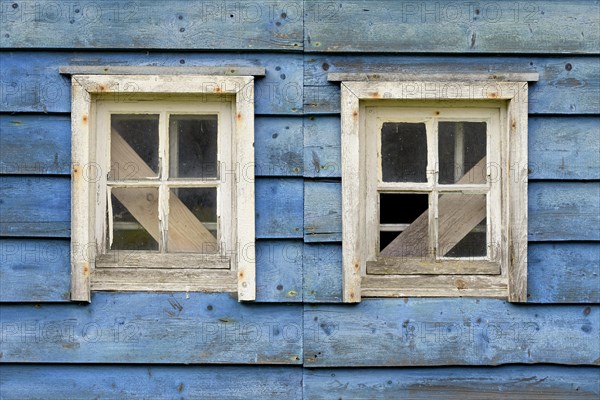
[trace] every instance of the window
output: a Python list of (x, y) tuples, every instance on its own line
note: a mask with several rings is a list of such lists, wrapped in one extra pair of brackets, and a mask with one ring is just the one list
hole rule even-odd
[(73, 169), (72, 192), (72, 300), (89, 301), (92, 290), (207, 291), (237, 291), (239, 300), (255, 300), (254, 187), (254, 153), (253, 76), (191, 75), (94, 75), (74, 74), (72, 80), (72, 147)]
[(431, 297), (474, 296), (507, 298), (511, 301), (526, 301), (527, 253), (527, 81), (537, 80), (536, 74), (517, 74), (491, 77), (473, 75), (461, 77), (439, 74), (432, 77), (394, 74), (340, 74), (329, 74), (329, 80), (341, 82), (343, 270), (344, 302), (358, 302), (363, 297), (390, 297), (423, 296)]

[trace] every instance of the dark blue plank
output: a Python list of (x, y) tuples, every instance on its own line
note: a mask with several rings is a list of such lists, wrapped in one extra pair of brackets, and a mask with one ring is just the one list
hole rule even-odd
[(304, 238), (305, 242), (324, 242), (341, 241), (341, 228), (342, 224), (341, 215), (341, 186), (339, 182), (312, 181), (307, 181), (305, 184), (304, 216), (305, 214)]
[(307, 244), (304, 245), (303, 264), (303, 300), (308, 303), (331, 302), (341, 302), (342, 296), (342, 266), (341, 245), (336, 243), (320, 244)]
[(303, 168), (303, 125), (302, 118), (288, 117), (266, 117), (257, 117), (255, 121), (255, 161), (256, 165), (255, 172), (256, 176), (302, 176)]
[(0, 390), (3, 399), (44, 399), (48, 400), (110, 399), (173, 399), (177, 398), (194, 399), (281, 399), (300, 400), (302, 396), (302, 369), (295, 367), (245, 366), (137, 366), (95, 365), (91, 366), (43, 365), (1, 365), (0, 370), (1, 377)]
[(600, 306), (514, 305), (501, 300), (457, 298), (447, 299), (407, 299), (364, 299), (359, 305), (319, 305), (305, 306), (304, 319), (305, 338), (304, 343), (305, 365), (320, 367), (482, 365), (495, 365), (513, 363), (600, 364)]
[(150, 1), (126, 2), (110, 0), (98, 1), (83, 0), (76, 3), (67, 3), (48, 0), (14, 2), (2, 4), (3, 19), (0, 42), (2, 48), (86, 48), (131, 49), (256, 50), (301, 50), (303, 45), (303, 3), (299, 1), (273, 1), (262, 3), (249, 0), (239, 0), (234, 3), (223, 3), (208, 1), (189, 2), (184, 0), (172, 0), (167, 3)]
[(68, 301), (70, 297), (70, 244), (68, 240), (54, 240), (30, 239), (0, 239), (0, 302), (51, 302)]
[(46, 304), (39, 306), (20, 304), (0, 306), (0, 316), (2, 331), (2, 362), (105, 363), (158, 363), (171, 364), (194, 363), (273, 364), (302, 364), (302, 307), (298, 305), (264, 305), (240, 303), (228, 294), (184, 293), (122, 293), (94, 292), (90, 304)]
[(10, 177), (0, 177), (0, 236), (31, 236), (54, 237), (69, 237), (70, 233), (70, 177), (22, 177), (12, 176)]
[(529, 84), (529, 113), (534, 114), (598, 114), (600, 110), (600, 100), (598, 94), (600, 90), (600, 80), (597, 73), (598, 65), (596, 57), (577, 57), (573, 56), (552, 58), (529, 57), (491, 56), (483, 57), (443, 56), (353, 55), (313, 55), (305, 61), (304, 94), (305, 113), (339, 113), (340, 105), (339, 83), (327, 83), (327, 72), (411, 72), (415, 73), (464, 72), (537, 72), (541, 75), (538, 82)]
[(305, 49), (310, 52), (375, 52), (418, 53), (432, 52), (439, 53), (488, 53), (529, 54), (536, 53), (557, 54), (562, 53), (597, 54), (600, 35), (596, 28), (599, 9), (597, 1), (580, 2), (575, 0), (556, 2), (531, 0), (526, 3), (513, 2), (465, 3), (448, 0), (439, 1), (401, 2), (385, 0), (350, 0), (341, 4), (330, 2), (307, 2), (305, 21)]
[(273, 179), (260, 178), (255, 181), (256, 201), (256, 234), (257, 238), (302, 238), (303, 216), (303, 182), (301, 178)]
[(600, 398), (599, 370), (593, 367), (537, 366), (523, 366), (516, 365), (491, 368), (454, 367), (442, 368), (365, 368), (309, 369), (305, 370), (303, 382), (305, 397), (314, 400), (339, 399), (343, 398), (393, 400), (399, 399), (426, 400), (436, 399), (453, 400), (475, 399), (482, 400), (492, 400), (583, 399), (596, 399)]
[(337, 116), (311, 116), (305, 117), (304, 128), (304, 177), (323, 177), (325, 178), (341, 176), (341, 137), (340, 118)]
[(302, 302), (302, 270), (303, 266), (302, 262), (303, 246), (302, 241), (298, 240), (258, 240), (256, 244), (256, 302)]
[(600, 303), (600, 243), (530, 243), (528, 250), (528, 302), (551, 303)]
[(0, 87), (0, 111), (9, 112), (70, 112), (71, 100), (70, 77), (59, 75), (59, 67), (69, 65), (161, 66), (260, 66), (266, 68), (266, 76), (255, 80), (255, 113), (260, 114), (302, 114), (303, 59), (301, 54), (215, 53), (162, 53), (138, 52), (134, 53), (114, 52), (71, 53), (65, 52), (4, 52), (0, 58), (0, 68), (2, 72), (2, 81)]

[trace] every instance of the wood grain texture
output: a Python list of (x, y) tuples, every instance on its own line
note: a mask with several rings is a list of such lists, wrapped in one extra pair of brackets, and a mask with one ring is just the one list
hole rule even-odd
[(395, 399), (427, 400), (432, 399), (460, 400), (469, 399), (492, 400), (534, 400), (542, 398), (550, 400), (575, 399), (597, 399), (600, 393), (597, 368), (591, 367), (539, 366), (520, 366), (516, 365), (491, 368), (461, 367), (433, 368), (372, 368), (309, 369), (304, 372), (303, 383), (305, 397), (314, 400), (338, 399), (345, 398), (390, 400)]
[(302, 176), (303, 172), (303, 123), (302, 118), (288, 117), (270, 117), (262, 116), (255, 119), (255, 175), (260, 176)]
[(303, 296), (302, 292), (303, 266), (302, 254), (303, 255), (302, 241), (298, 240), (258, 240), (256, 243), (256, 302), (302, 302)]
[(314, 177), (333, 178), (341, 176), (341, 145), (340, 118), (335, 116), (310, 116), (304, 118), (304, 177)]
[(255, 181), (256, 199), (256, 238), (302, 238), (303, 216), (303, 184), (302, 179), (295, 178), (281, 179), (269, 178), (271, 179), (260, 178)]
[[(129, 398), (163, 399), (172, 398), (201, 399), (212, 399), (225, 398), (235, 400), (258, 399), (258, 398), (300, 400), (302, 396), (302, 369), (294, 367), (258, 366), (170, 366), (98, 365), (85, 367), (61, 365), (2, 365), (0, 369), (3, 378), (0, 387), (3, 399), (19, 399), (76, 400), (84, 398), (101, 398), (106, 399)], [(22, 384), (27, 380), (27, 385)]]
[(339, 182), (315, 181), (305, 181), (304, 186), (304, 241), (308, 243), (313, 242), (328, 242), (341, 240), (341, 226), (342, 222), (341, 207), (342, 202)]
[(382, 0), (365, 2), (354, 0), (343, 4), (311, 2), (306, 3), (305, 32), (305, 50), (312, 52), (368, 52), (413, 53), (433, 52), (444, 53), (563, 53), (596, 54), (598, 50), (594, 44), (600, 39), (598, 31), (592, 27), (597, 23), (598, 2), (563, 1), (550, 3), (539, 0), (530, 1), (526, 4), (502, 2), (490, 4), (466, 4), (447, 1), (425, 1), (416, 3), (394, 2)]
[(327, 73), (341, 72), (383, 73), (387, 72), (428, 73), (436, 74), (441, 70), (451, 73), (464, 73), (465, 69), (474, 73), (537, 72), (540, 76), (539, 81), (531, 84), (529, 88), (529, 114), (597, 114), (600, 109), (600, 101), (597, 94), (600, 89), (600, 80), (597, 73), (597, 63), (594, 57), (567, 56), (551, 58), (526, 56), (520, 57), (506, 56), (474, 56), (466, 58), (462, 56), (426, 56), (420, 55), (408, 56), (386, 55), (312, 55), (305, 58), (304, 91), (305, 114), (339, 113), (340, 98), (339, 84), (327, 82)]
[(0, 45), (5, 48), (76, 48), (145, 49), (276, 50), (298, 51), (302, 49), (303, 2), (282, 2), (276, 1), (265, 4), (244, 0), (228, 5), (204, 1), (190, 3), (180, 0), (168, 3), (105, 1), (101, 2), (85, 1), (70, 5), (45, 0), (35, 3), (24, 2), (18, 7), (5, 7), (5, 21), (2, 26)]
[[(253, 67), (260, 66), (266, 69), (266, 76), (255, 80), (255, 113), (260, 114), (281, 114), (288, 115), (301, 114), (303, 107), (303, 58), (301, 54), (243, 53), (191, 53), (171, 52), (165, 53), (141, 52), (74, 52), (26, 51), (22, 52), (4, 52), (0, 58), (0, 67), (3, 71), (2, 94), (0, 101), (0, 112), (69, 112), (71, 108), (71, 97), (70, 78), (59, 73), (60, 66), (75, 65), (154, 66), (165, 66), (174, 68), (178, 66), (228, 66), (232, 65)], [(134, 86), (129, 86), (117, 99), (127, 101), (127, 96), (137, 90)]]
[(304, 246), (303, 261), (303, 298), (305, 302), (313, 303), (328, 302), (341, 302), (342, 298), (342, 283), (341, 279), (342, 269), (342, 259), (341, 244), (332, 243), (306, 243)]
[(188, 293), (113, 293), (99, 292), (92, 294), (91, 304), (46, 304), (41, 307), (26, 304), (2, 305), (0, 317), (4, 331), (2, 347), (3, 362), (103, 363), (120, 364), (124, 363), (199, 364), (227, 363), (232, 364), (302, 364), (302, 308), (298, 305), (247, 305), (226, 294)]
[(305, 328), (304, 357), (306, 366), (324, 367), (395, 366), (492, 365), (512, 363), (546, 363), (591, 365), (600, 363), (600, 343), (597, 339), (600, 326), (600, 308), (596, 306), (546, 306), (514, 305), (501, 300), (489, 299), (365, 299), (358, 305), (351, 307), (340, 305), (320, 305), (306, 306), (304, 314)]

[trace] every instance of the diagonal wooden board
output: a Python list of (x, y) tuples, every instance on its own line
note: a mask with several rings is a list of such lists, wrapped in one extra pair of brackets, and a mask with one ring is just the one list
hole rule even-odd
[[(177, 196), (171, 192), (169, 198), (168, 250), (172, 252), (200, 252), (205, 253), (218, 252), (217, 241), (209, 231)], [(158, 221), (158, 193), (156, 188), (145, 188), (125, 189), (113, 188), (112, 193), (127, 209), (133, 216), (148, 232), (154, 239), (160, 242), (160, 233)], [(145, 178), (156, 175), (145, 162), (123, 138), (114, 127), (111, 131), (111, 150), (112, 162), (124, 166), (134, 165), (136, 169), (132, 172), (127, 170), (127, 178)]]
[[(485, 196), (481, 195), (446, 196), (441, 195), (438, 202), (438, 213), (439, 219), (438, 224), (438, 247), (447, 253), (457, 243), (475, 228), (486, 216), (486, 205)], [(428, 210), (420, 215), (415, 221), (380, 252), (380, 256), (397, 257), (423, 257), (428, 255), (429, 244), (428, 235)], [(480, 171), (486, 167), (486, 158), (484, 157), (455, 183), (462, 184), (472, 183), (472, 176), (481, 175)]]

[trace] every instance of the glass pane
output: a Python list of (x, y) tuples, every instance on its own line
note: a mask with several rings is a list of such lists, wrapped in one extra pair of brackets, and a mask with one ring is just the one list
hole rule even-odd
[(217, 188), (177, 188), (170, 191), (169, 207), (168, 252), (176, 252), (216, 253), (220, 250), (217, 241)]
[(113, 240), (110, 249), (117, 250), (158, 250), (160, 237), (159, 230), (158, 207), (158, 188), (113, 188), (111, 196), (112, 205), (113, 227)]
[(158, 148), (159, 138), (158, 130), (159, 122), (159, 115), (131, 114), (112, 114), (111, 119), (111, 168), (110, 177), (114, 180), (132, 179), (154, 177), (158, 176), (159, 166)]
[(458, 257), (462, 258), (483, 257), (487, 256), (486, 211), (486, 195), (479, 194), (448, 193), (439, 196), (438, 207), (438, 254), (445, 257)]
[(428, 201), (429, 194), (397, 194), (381, 193), (380, 198), (379, 211), (380, 225), (379, 229), (380, 255), (394, 257), (418, 257), (427, 258), (429, 246)]
[(438, 142), (439, 160), (439, 183), (444, 184), (450, 184), (457, 183), (466, 184), (485, 183), (487, 174), (485, 162), (486, 152), (486, 122), (439, 122), (438, 129), (439, 138)]
[(424, 123), (405, 123), (387, 122), (383, 124), (381, 134), (381, 154), (382, 178), (384, 182), (427, 182), (426, 172), (427, 166), (427, 146), (426, 127)]
[(171, 115), (169, 125), (170, 177), (177, 178), (217, 178), (217, 144), (218, 120), (216, 115)]

